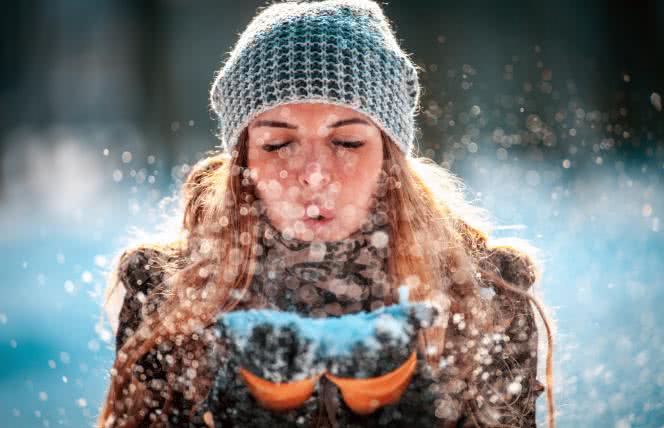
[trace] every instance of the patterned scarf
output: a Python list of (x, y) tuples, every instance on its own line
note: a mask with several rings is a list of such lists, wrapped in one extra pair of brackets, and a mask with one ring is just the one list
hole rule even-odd
[(257, 299), (259, 307), (290, 311), (312, 317), (338, 316), (342, 314), (373, 310), (390, 303), (394, 298), (387, 272), (389, 226), (372, 212), (367, 217), (359, 228), (343, 239), (331, 241), (303, 241), (283, 233), (274, 226), (264, 213), (260, 215), (260, 243), (263, 250), (250, 288), (252, 297)]

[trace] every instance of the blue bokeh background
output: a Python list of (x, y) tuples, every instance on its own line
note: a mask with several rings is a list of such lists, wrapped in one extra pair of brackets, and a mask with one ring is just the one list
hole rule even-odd
[[(555, 387), (558, 427), (664, 427), (664, 316), (659, 308), (664, 302), (662, 216), (664, 209), (664, 113), (661, 106), (664, 70), (664, 5), (660, 2), (590, 1), (579, 4), (570, 0), (551, 3), (507, 1), (496, 4), (415, 1), (384, 5), (406, 47), (424, 70), (420, 150), (465, 180), (468, 198), (489, 209), (500, 227), (494, 235), (523, 237), (539, 248), (543, 277), (535, 287), (556, 322)], [(177, 188), (190, 165), (216, 144), (206, 97), (213, 72), (262, 2), (200, 1), (42, 1), (18, 3), (7, 8), (1, 27), (6, 40), (14, 40), (3, 59), (0, 83), (0, 272), (0, 427), (92, 426), (106, 390), (114, 354), (111, 328), (100, 309), (107, 275), (123, 246), (160, 232), (178, 206)], [(538, 419), (544, 427), (545, 395), (538, 400)]]

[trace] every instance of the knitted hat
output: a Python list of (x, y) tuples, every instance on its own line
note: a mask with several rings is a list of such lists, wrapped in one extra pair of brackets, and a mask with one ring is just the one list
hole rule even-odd
[(219, 118), (219, 134), (223, 147), (228, 151), (237, 143), (240, 133), (259, 114), (281, 104), (308, 102), (321, 102), (348, 107), (369, 117), (408, 155), (412, 147), (415, 130), (415, 116), (419, 107), (420, 89), (416, 66), (399, 46), (390, 25), (378, 4), (369, 0), (326, 0), (276, 3), (262, 10), (249, 24), (216, 77), (210, 92), (211, 107)]

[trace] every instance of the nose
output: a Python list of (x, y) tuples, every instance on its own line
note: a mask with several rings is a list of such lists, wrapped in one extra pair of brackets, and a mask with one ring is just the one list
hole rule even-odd
[(331, 180), (329, 168), (323, 165), (319, 160), (307, 162), (304, 167), (298, 178), (299, 182), (303, 187), (307, 187), (311, 189), (319, 189), (323, 188), (329, 184)]

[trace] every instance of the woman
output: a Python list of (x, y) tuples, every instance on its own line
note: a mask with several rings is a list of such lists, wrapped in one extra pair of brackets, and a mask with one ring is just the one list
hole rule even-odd
[[(549, 426), (553, 426), (551, 334), (547, 317), (528, 291), (539, 275), (533, 257), (515, 248), (490, 242), (482, 211), (464, 202), (461, 181), (429, 159), (412, 156), (420, 89), (416, 67), (400, 47), (380, 6), (369, 0), (330, 0), (318, 2), (289, 2), (270, 5), (252, 20), (218, 74), (211, 90), (211, 104), (220, 121), (221, 152), (211, 154), (193, 168), (184, 185), (183, 239), (168, 245), (144, 245), (124, 251), (111, 284), (126, 288), (117, 335), (117, 351), (110, 388), (99, 418), (99, 426), (408, 426), (426, 419), (429, 426), (535, 426), (535, 399), (545, 388), (536, 378), (538, 338), (531, 301), (544, 319), (549, 344), (546, 377)], [(218, 317), (252, 308), (267, 308), (314, 318), (353, 316), (361, 311), (379, 311), (398, 302), (397, 286), (406, 284), (412, 301), (431, 302), (444, 314), (435, 324), (418, 326), (417, 369), (406, 389), (393, 402), (376, 404), (367, 415), (357, 410), (348, 396), (339, 399), (340, 388), (323, 379), (294, 407), (279, 411), (263, 404), (255, 387), (266, 380), (242, 378), (226, 364), (232, 346), (219, 340)], [(366, 361), (389, 361), (387, 353), (366, 354)]]

